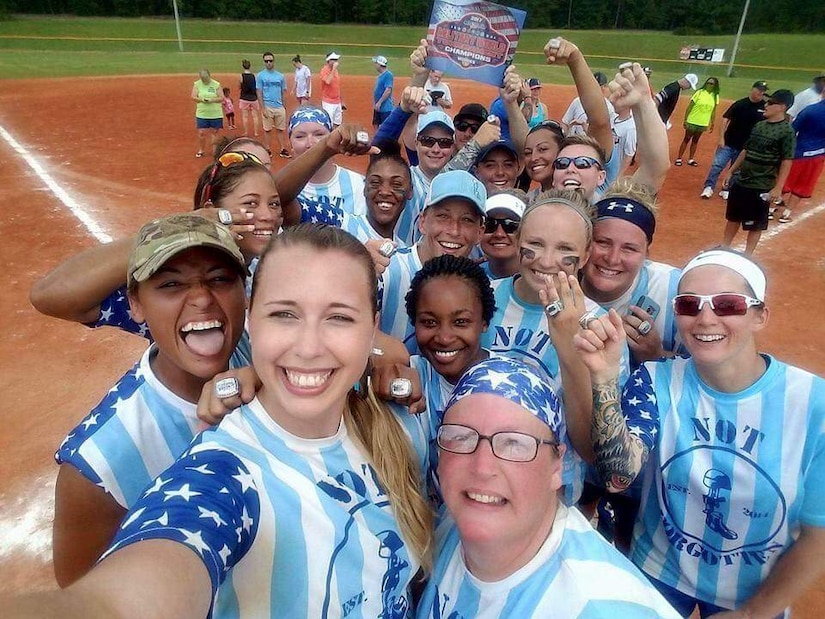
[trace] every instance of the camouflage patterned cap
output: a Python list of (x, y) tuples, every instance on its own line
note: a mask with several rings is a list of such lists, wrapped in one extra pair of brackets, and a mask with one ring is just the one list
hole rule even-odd
[(182, 214), (169, 216), (155, 220), (143, 226), (138, 233), (136, 243), (130, 255), (127, 273), (128, 284), (145, 281), (155, 273), (169, 260), (182, 251), (197, 247), (211, 247), (221, 250), (230, 256), (243, 273), (247, 273), (244, 257), (227, 227), (195, 214)]

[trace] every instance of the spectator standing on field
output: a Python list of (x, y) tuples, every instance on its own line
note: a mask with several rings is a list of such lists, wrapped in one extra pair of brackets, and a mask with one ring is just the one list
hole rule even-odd
[(820, 101), (821, 95), (825, 89), (825, 73), (814, 78), (812, 86), (795, 95), (794, 105), (787, 111), (792, 120), (796, 118), (802, 110), (808, 106), (816, 103)]
[(251, 62), (247, 59), (242, 59), (242, 66), (243, 70), (240, 77), (239, 89), (240, 91), (238, 107), (240, 111), (243, 128), (243, 136), (249, 136), (249, 117), (251, 116), (254, 129), (254, 137), (259, 137), (260, 117), (260, 108), (258, 100), (256, 81), (256, 77), (251, 70)]
[[(794, 104), (794, 94), (788, 90), (778, 90), (768, 97), (765, 110), (765, 120), (755, 125), (739, 156), (723, 178), (723, 187), (730, 189), (726, 214), (727, 223), (724, 233), (723, 246), (730, 246), (740, 226), (747, 231), (746, 254), (752, 254), (763, 232), (768, 227), (769, 204), (780, 198), (782, 189), (788, 177), (794, 154), (796, 139), (794, 131), (786, 117), (787, 110)], [(730, 185), (731, 177), (738, 171), (740, 176)], [(766, 200), (762, 198), (764, 193), (769, 193)]]
[(626, 170), (635, 156), (637, 147), (637, 134), (635, 122), (630, 108), (626, 107), (618, 111), (613, 122), (613, 132), (615, 136), (615, 143), (614, 148), (617, 148), (621, 157), (621, 165), (618, 177), (623, 176)]
[(326, 111), (333, 123), (333, 128), (341, 125), (343, 108), (340, 86), (340, 76), (338, 70), (341, 55), (335, 52), (330, 52), (325, 59), (325, 64), (320, 72), (321, 82), (322, 108)]
[(393, 89), (393, 73), (387, 68), (388, 62), (386, 57), (379, 55), (372, 58), (372, 61), (378, 74), (373, 94), (373, 118), (372, 123), (375, 128), (379, 127), (392, 111), (394, 107), (392, 95)]
[(431, 96), (432, 103), (426, 111), (434, 111), (440, 109), (446, 110), (451, 108), (453, 104), (450, 87), (447, 83), (443, 81), (443, 71), (430, 70), (428, 78), (424, 86), (425, 91)]
[(698, 78), (694, 73), (689, 73), (679, 79), (666, 85), (655, 95), (654, 99), (660, 116), (669, 130), (671, 126), (669, 120), (678, 102), (682, 90), (696, 89), (698, 85)]
[(274, 69), (274, 54), (270, 52), (264, 52), (263, 57), (265, 68), (256, 75), (256, 87), (263, 118), (263, 127), (270, 140), (269, 148), (274, 151), (271, 146), (271, 132), (274, 127), (278, 145), (279, 155), (284, 158), (290, 158), (292, 154), (285, 148), (284, 135), (286, 124), (286, 112), (283, 100), (284, 93), (286, 89), (286, 82), (283, 74)]
[(694, 94), (686, 110), (683, 125), (685, 132), (684, 137), (680, 145), (675, 165), (682, 166), (682, 155), (690, 142), (688, 165), (695, 167), (699, 165), (695, 160), (695, 153), (702, 134), (707, 131), (713, 132), (716, 118), (716, 112), (720, 98), (719, 94), (720, 90), (718, 77), (709, 77), (701, 88)]
[(778, 222), (783, 223), (790, 223), (792, 211), (802, 200), (810, 198), (825, 165), (825, 90), (820, 95), (819, 102), (805, 107), (796, 118), (793, 123), (793, 129), (797, 132), (794, 158), (788, 178), (783, 189), (783, 194), (790, 194), (786, 200), (786, 207)]
[[(765, 105), (764, 97), (769, 85), (764, 81), (757, 81), (753, 85), (749, 95), (734, 102), (723, 114), (723, 123), (720, 132), (719, 144), (717, 148), (701, 194), (702, 199), (711, 199), (718, 177), (726, 166), (733, 163), (739, 155), (755, 124), (764, 119)], [(728, 196), (728, 190), (723, 188), (720, 192), (720, 196), (725, 200)]]
[[(588, 117), (581, 102), (579, 97), (575, 97), (562, 117), (562, 124), (566, 135), (575, 135), (586, 134), (588, 131)], [(609, 81), (606, 75), (602, 71), (597, 71), (592, 74), (601, 88), (604, 95), (609, 117), (611, 120), (615, 118), (616, 114), (613, 104), (608, 99), (610, 92), (607, 86)]]
[(310, 101), (312, 88), (311, 73), (310, 69), (303, 63), (299, 54), (292, 58), (292, 63), (295, 69), (293, 93), (297, 98), (299, 107)]
[(536, 127), (549, 118), (549, 111), (547, 105), (540, 100), (542, 88), (542, 84), (538, 78), (533, 77), (528, 79), (526, 84), (530, 92), (530, 96), (526, 97), (522, 105), (523, 110), (530, 129)]
[(190, 97), (196, 102), (196, 124), (198, 135), (199, 149), (195, 157), (203, 157), (206, 145), (207, 134), (211, 132), (211, 146), (213, 150), (217, 137), (218, 131), (223, 128), (223, 116), (221, 87), (220, 83), (211, 78), (210, 72), (206, 69), (201, 69), (199, 73), (199, 79), (194, 82)]
[(223, 94), (222, 101), (222, 107), (227, 123), (228, 129), (236, 130), (234, 106), (231, 96), (231, 92), (229, 87), (223, 87), (222, 90)]

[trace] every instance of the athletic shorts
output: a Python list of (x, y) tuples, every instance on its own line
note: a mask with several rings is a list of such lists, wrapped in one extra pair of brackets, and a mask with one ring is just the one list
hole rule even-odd
[(286, 112), (283, 107), (277, 108), (265, 106), (262, 113), (263, 127), (264, 131), (271, 131), (272, 127), (278, 130), (284, 130), (286, 127)]
[(197, 129), (223, 129), (223, 118), (213, 119), (207, 119), (196, 117), (196, 125)]
[(239, 109), (242, 110), (256, 110), (256, 111), (260, 109), (258, 100), (248, 101), (250, 100), (239, 99)]
[(329, 103), (325, 101), (322, 101), (322, 108), (326, 111), (330, 118), (334, 126), (339, 126), (342, 122), (342, 103)]
[(812, 196), (818, 180), (825, 166), (825, 156), (795, 159), (794, 158), (790, 172), (783, 189), (783, 193), (790, 193), (801, 198), (806, 199)]
[(685, 130), (691, 133), (703, 133), (708, 130), (708, 126), (702, 126), (689, 123), (686, 123)]
[(730, 188), (727, 202), (726, 219), (730, 222), (738, 222), (742, 224), (742, 229), (747, 231), (754, 230), (766, 230), (768, 226), (769, 203), (759, 196), (767, 190), (747, 188), (735, 183)]

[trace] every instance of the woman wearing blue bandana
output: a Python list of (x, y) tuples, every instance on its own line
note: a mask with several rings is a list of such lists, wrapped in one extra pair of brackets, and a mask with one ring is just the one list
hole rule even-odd
[(448, 514), (442, 512), (436, 535), (436, 565), (418, 608), (417, 618), (581, 618), (615, 616), (627, 618), (679, 617), (635, 567), (599, 535), (576, 509), (568, 509), (558, 501), (564, 446), (558, 442), (562, 422), (559, 399), (547, 382), (529, 367), (515, 360), (492, 358), (475, 365), (456, 384), (437, 434), (439, 453), (438, 472)]

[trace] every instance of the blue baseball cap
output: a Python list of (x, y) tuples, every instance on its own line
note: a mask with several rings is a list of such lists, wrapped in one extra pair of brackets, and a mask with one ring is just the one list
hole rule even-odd
[(485, 160), (489, 154), (495, 150), (505, 150), (511, 154), (518, 163), (520, 161), (519, 154), (512, 143), (506, 140), (497, 140), (499, 141), (492, 142), (481, 149), (476, 157), (475, 162), (476, 165)]
[(417, 126), (417, 136), (429, 127), (435, 124), (439, 124), (448, 129), (450, 133), (454, 133), (455, 129), (452, 119), (444, 112), (440, 110), (435, 110), (419, 116)]
[(484, 208), (487, 197), (487, 193), (483, 184), (468, 172), (461, 170), (454, 170), (439, 174), (433, 179), (424, 204), (424, 209), (439, 203), (448, 198), (462, 198), (470, 202), (475, 206), (482, 218), (485, 212)]

